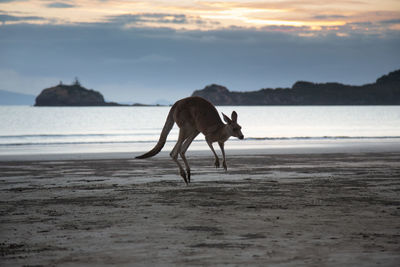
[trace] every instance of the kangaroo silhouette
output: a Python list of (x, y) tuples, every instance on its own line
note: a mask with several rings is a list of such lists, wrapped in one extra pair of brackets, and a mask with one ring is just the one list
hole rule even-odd
[[(135, 158), (142, 159), (152, 157), (161, 151), (166, 141), (168, 135), (176, 122), (179, 128), (179, 138), (170, 154), (173, 161), (177, 164), (180, 174), (187, 185), (190, 181), (191, 176), (190, 167), (186, 158), (185, 154), (191, 143), (200, 132), (204, 134), (206, 141), (215, 157), (215, 167), (220, 167), (219, 159), (212, 145), (213, 142), (218, 142), (223, 158), (222, 166), (227, 172), (227, 167), (224, 148), (224, 142), (232, 136), (243, 140), (244, 137), (241, 131), (241, 127), (237, 122), (237, 113), (233, 111), (230, 118), (222, 113), (224, 121), (228, 124), (223, 123), (215, 106), (204, 98), (194, 96), (179, 100), (171, 107), (158, 141), (154, 148), (148, 152)], [(186, 173), (178, 159), (178, 155), (180, 155), (186, 167)]]

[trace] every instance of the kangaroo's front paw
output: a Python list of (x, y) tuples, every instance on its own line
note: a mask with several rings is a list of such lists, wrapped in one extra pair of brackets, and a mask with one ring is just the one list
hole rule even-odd
[(220, 166), (219, 160), (217, 159), (216, 159), (214, 164), (216, 168), (219, 168)]

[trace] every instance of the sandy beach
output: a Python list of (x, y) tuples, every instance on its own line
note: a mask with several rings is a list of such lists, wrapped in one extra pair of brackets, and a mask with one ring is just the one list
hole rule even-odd
[(400, 152), (300, 154), (236, 154), (228, 152), (228, 172), (214, 168), (212, 155), (187, 153), (192, 169), (192, 183), (187, 187), (178, 175), (176, 165), (165, 155), (145, 160), (125, 158), (67, 160), (53, 159), (0, 161), (0, 234), (1, 266), (185, 266), (189, 265), (268, 266), (398, 266), (400, 259)]

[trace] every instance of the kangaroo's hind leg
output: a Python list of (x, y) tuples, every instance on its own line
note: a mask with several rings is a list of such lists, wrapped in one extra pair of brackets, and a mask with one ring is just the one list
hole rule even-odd
[(181, 165), (178, 160), (178, 154), (182, 153), (181, 152), (182, 145), (185, 140), (187, 137), (187, 131), (183, 128), (181, 128), (180, 127), (178, 140), (170, 154), (170, 155), (173, 160), (177, 165), (179, 169), (180, 174), (184, 180), (187, 185), (188, 183), (186, 173)]
[(184, 162), (186, 169), (187, 174), (188, 182), (190, 182), (190, 178), (191, 174), (190, 167), (186, 158), (185, 154), (188, 148), (192, 142), (196, 137), (199, 133), (199, 131), (195, 130), (192, 131), (192, 132), (187, 138), (182, 145), (180, 153), (180, 155)]

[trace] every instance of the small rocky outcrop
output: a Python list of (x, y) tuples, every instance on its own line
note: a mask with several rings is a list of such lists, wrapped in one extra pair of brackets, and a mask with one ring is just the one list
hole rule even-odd
[(77, 80), (73, 85), (65, 85), (61, 83), (57, 86), (45, 89), (37, 96), (35, 102), (35, 106), (115, 106), (120, 104), (114, 103), (106, 103), (102, 94), (96, 91), (82, 87)]

